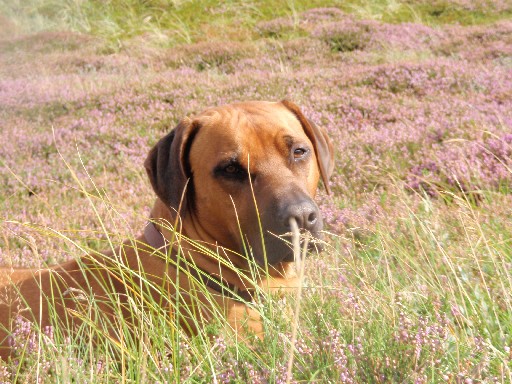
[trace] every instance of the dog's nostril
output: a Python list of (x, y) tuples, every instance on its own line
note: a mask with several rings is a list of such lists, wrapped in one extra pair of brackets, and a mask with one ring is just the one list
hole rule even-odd
[(317, 215), (316, 212), (311, 212), (309, 215), (307, 221), (308, 219), (308, 224), (312, 225), (313, 224), (315, 223), (317, 219)]

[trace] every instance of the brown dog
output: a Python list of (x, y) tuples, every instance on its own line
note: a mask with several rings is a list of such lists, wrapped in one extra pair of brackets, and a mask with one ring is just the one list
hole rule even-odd
[[(151, 150), (145, 164), (150, 181), (158, 197), (151, 213), (151, 221), (135, 244), (126, 242), (116, 253), (83, 257), (44, 270), (0, 269), (0, 357), (5, 358), (9, 355), (8, 338), (15, 317), (20, 315), (43, 326), (49, 326), (53, 311), (61, 319), (77, 313), (85, 317), (86, 305), (79, 299), (80, 291), (93, 296), (100, 302), (95, 308), (102, 311), (114, 329), (117, 317), (105, 297), (116, 295), (127, 318), (131, 315), (126, 303), (132, 291), (121, 278), (115, 277), (112, 272), (120, 262), (157, 286), (169, 285), (168, 291), (171, 295), (179, 288), (186, 305), (205, 305), (196, 315), (208, 321), (211, 304), (204, 293), (194, 288), (199, 281), (215, 300), (225, 315), (231, 328), (238, 330), (246, 326), (258, 333), (262, 331), (259, 317), (245, 302), (251, 301), (255, 290), (243, 276), (250, 268), (251, 259), (268, 271), (268, 277), (257, 284), (266, 289), (297, 287), (297, 282), (292, 271), (293, 253), (288, 244), (278, 236), (290, 232), (290, 219), (294, 218), (300, 228), (317, 236), (322, 227), (322, 220), (317, 206), (313, 200), (320, 176), (328, 191), (328, 180), (333, 169), (333, 149), (324, 129), (318, 127), (304, 116), (297, 106), (288, 101), (276, 102), (247, 102), (209, 109), (191, 119), (186, 118)], [(185, 259), (193, 262), (198, 269), (181, 271), (162, 257), (166, 252), (172, 256), (179, 247)], [(200, 249), (186, 237), (223, 255), (225, 264)], [(200, 322), (191, 320), (183, 325), (193, 334)], [(183, 238), (177, 236), (166, 223), (176, 224)]]

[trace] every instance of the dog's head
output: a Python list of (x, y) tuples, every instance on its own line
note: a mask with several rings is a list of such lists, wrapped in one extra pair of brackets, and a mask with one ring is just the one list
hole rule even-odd
[(290, 217), (294, 218), (301, 229), (306, 230), (317, 236), (322, 227), (322, 220), (318, 207), (313, 200), (320, 176), (328, 192), (328, 180), (333, 170), (333, 147), (324, 129), (307, 119), (296, 105), (287, 100), (278, 103), (262, 102), (247, 102), (210, 109), (191, 119), (186, 118), (151, 150), (145, 163), (148, 176), (157, 195), (172, 211), (179, 212), (184, 228), (189, 224), (201, 238), (196, 240), (212, 239), (219, 245), (243, 254), (244, 243), (250, 246), (256, 261), (262, 266), (266, 260), (270, 264), (292, 260), (293, 254), (289, 246), (278, 237), (290, 231)]

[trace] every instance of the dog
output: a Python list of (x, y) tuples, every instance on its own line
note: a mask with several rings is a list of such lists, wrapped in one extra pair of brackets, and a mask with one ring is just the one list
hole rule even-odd
[[(157, 197), (144, 231), (135, 242), (126, 242), (114, 252), (86, 256), (41, 270), (0, 268), (0, 357), (6, 359), (11, 353), (8, 340), (16, 316), (21, 316), (43, 327), (51, 325), (51, 318), (63, 319), (78, 313), (78, 323), (88, 314), (80, 293), (92, 294), (99, 302), (94, 308), (103, 313), (111, 324), (116, 324), (116, 315), (104, 297), (115, 294), (121, 303), (123, 316), (131, 317), (127, 302), (132, 292), (124, 280), (112, 275), (119, 262), (137, 272), (134, 285), (142, 275), (156, 286), (168, 285), (167, 291), (172, 296), (178, 289), (184, 302), (183, 307), (198, 305), (200, 310), (187, 312), (180, 319), (189, 334), (198, 333), (198, 326), (211, 319), (212, 305), (217, 305), (225, 316), (227, 325), (236, 332), (251, 331), (258, 335), (262, 333), (262, 325), (257, 312), (247, 304), (255, 298), (256, 288), (246, 277), (252, 262), (267, 270), (267, 275), (257, 280), (257, 285), (266, 291), (296, 288), (299, 283), (294, 267), (294, 253), (282, 236), (290, 232), (290, 221), (294, 219), (300, 229), (318, 237), (323, 226), (321, 214), (314, 200), (320, 178), (329, 194), (328, 182), (334, 167), (333, 146), (325, 129), (311, 122), (294, 103), (284, 100), (280, 102), (250, 101), (208, 109), (193, 118), (185, 118), (150, 150), (144, 165), (152, 187)], [(161, 256), (176, 254), (178, 249), (194, 267), (183, 270)], [(200, 249), (197, 242), (222, 256), (223, 262)], [(207, 299), (208, 294), (214, 297), (215, 303)], [(202, 319), (191, 319), (191, 312)], [(119, 337), (111, 329), (112, 337)], [(196, 289), (199, 283), (204, 290)]]

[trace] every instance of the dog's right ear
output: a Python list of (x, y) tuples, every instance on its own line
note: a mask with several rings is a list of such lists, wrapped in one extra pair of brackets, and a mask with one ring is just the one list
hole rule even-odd
[(144, 163), (146, 171), (152, 186), (156, 194), (169, 208), (173, 209), (177, 212), (181, 206), (182, 211), (187, 209), (193, 205), (194, 197), (194, 192), (192, 176), (189, 159), (189, 153), (194, 138), (198, 130), (199, 125), (186, 118), (181, 121), (171, 132), (160, 140), (150, 151)]
[(334, 170), (334, 148), (332, 143), (326, 132), (325, 128), (317, 126), (312, 121), (305, 117), (299, 107), (293, 103), (287, 100), (282, 100), (281, 104), (294, 114), (301, 124), (306, 134), (311, 141), (314, 147), (318, 165), (324, 186), (329, 195), (331, 192), (328, 181)]

